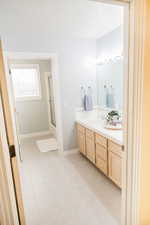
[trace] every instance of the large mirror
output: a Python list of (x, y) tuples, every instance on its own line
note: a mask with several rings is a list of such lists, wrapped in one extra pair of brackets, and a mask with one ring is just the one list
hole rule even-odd
[(123, 71), (123, 63), (122, 59), (118, 59), (118, 60), (106, 63), (102, 65), (97, 65), (97, 101), (99, 106), (103, 108), (109, 108), (121, 110), (123, 106), (123, 75), (122, 77)]
[(122, 110), (123, 104), (123, 66), (122, 45), (122, 27), (120, 26), (114, 30), (103, 37), (97, 40), (96, 47), (97, 45), (97, 63), (96, 67), (97, 87), (97, 101), (98, 105), (102, 108), (109, 108), (113, 109)]

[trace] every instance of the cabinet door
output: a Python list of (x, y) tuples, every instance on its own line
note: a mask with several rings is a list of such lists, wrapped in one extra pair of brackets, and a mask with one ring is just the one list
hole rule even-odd
[(111, 151), (109, 151), (109, 158), (108, 156), (109, 160), (109, 178), (121, 188), (122, 172), (122, 160), (121, 156), (118, 155)]
[(107, 149), (102, 146), (101, 145), (96, 143), (96, 158), (99, 157), (100, 157), (102, 160), (107, 161)]
[(104, 147), (105, 148), (107, 148), (107, 138), (104, 137), (98, 134), (96, 134), (96, 143)]
[(86, 149), (87, 157), (91, 162), (95, 164), (95, 144), (94, 139), (90, 138), (86, 136)]
[(106, 175), (107, 175), (107, 171), (108, 173), (107, 168), (107, 149), (97, 143), (96, 146), (96, 166)]
[(85, 134), (79, 131), (78, 132), (78, 140), (79, 150), (82, 154), (86, 155), (85, 141)]
[(108, 172), (107, 171), (107, 161), (105, 161), (98, 156), (96, 156), (96, 164), (97, 168), (99, 168), (106, 176)]

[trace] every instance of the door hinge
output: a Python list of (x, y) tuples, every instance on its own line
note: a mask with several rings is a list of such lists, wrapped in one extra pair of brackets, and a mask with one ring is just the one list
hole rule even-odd
[(9, 150), (10, 156), (11, 158), (16, 157), (16, 152), (15, 147), (16, 146), (12, 145), (10, 147), (9, 145)]

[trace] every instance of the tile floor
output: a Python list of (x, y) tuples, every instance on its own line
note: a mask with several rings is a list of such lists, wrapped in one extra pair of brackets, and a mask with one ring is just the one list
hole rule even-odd
[(32, 139), (24, 139), (21, 144), (22, 148), (22, 158), (23, 156), (22, 169), (23, 195), (24, 200), (27, 225), (120, 225), (121, 203), (121, 193), (119, 189), (101, 173), (86, 159), (78, 153), (61, 155), (56, 151), (44, 153), (41, 153), (38, 149), (36, 145), (35, 139), (31, 138)]

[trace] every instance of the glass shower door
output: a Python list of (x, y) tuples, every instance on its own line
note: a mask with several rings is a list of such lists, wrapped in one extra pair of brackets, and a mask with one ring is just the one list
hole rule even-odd
[(55, 110), (54, 94), (53, 89), (53, 83), (52, 76), (48, 76), (48, 87), (49, 101), (50, 112), (51, 120), (51, 124), (55, 127), (56, 127), (56, 123)]

